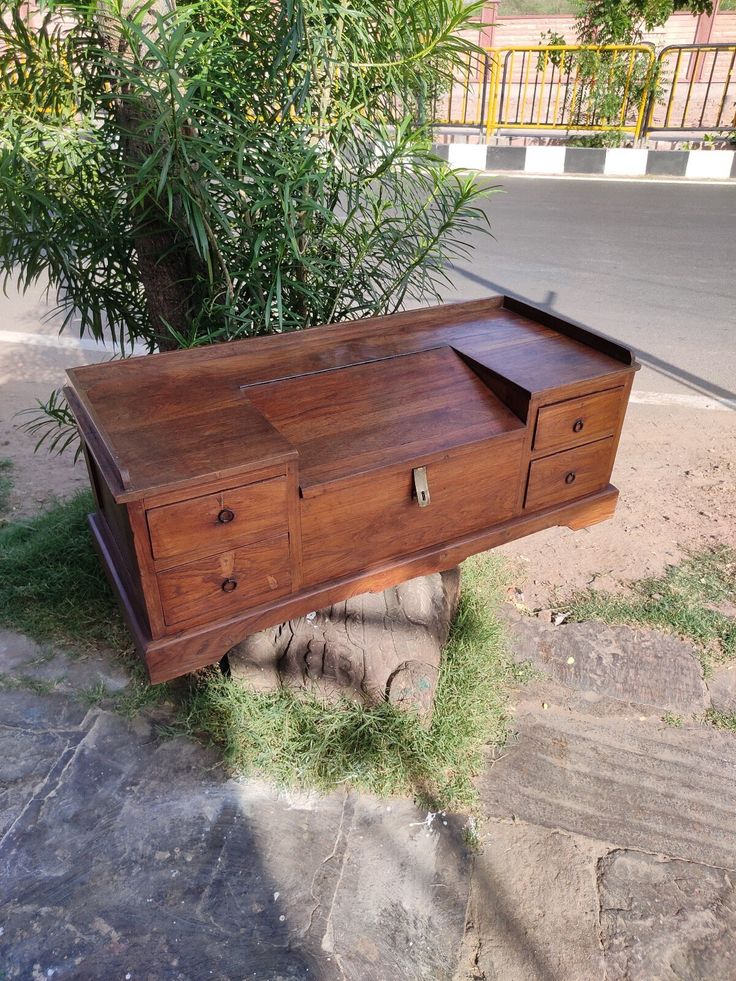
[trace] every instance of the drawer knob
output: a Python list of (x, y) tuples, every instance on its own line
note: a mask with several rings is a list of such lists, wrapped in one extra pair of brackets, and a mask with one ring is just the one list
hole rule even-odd
[(565, 483), (569, 485), (573, 484), (576, 479), (576, 472), (568, 472), (565, 477)]
[(582, 431), (584, 427), (584, 421), (582, 418), (578, 418), (574, 423), (572, 428), (574, 433), (578, 433)]
[(235, 512), (229, 508), (224, 508), (218, 513), (217, 520), (219, 523), (226, 524), (234, 520), (235, 516)]
[(226, 578), (223, 582), (221, 587), (223, 592), (228, 593), (232, 592), (236, 589), (238, 584), (237, 581), (231, 578)]

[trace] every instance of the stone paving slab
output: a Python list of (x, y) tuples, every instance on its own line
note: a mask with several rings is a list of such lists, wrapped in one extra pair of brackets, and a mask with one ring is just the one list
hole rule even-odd
[(496, 818), (516, 817), (529, 823), (558, 829), (623, 846), (736, 870), (736, 746), (733, 735), (704, 726), (677, 728), (626, 719), (595, 719), (574, 713), (521, 704), (515, 717), (519, 735), (481, 779), (480, 786), (484, 811)]
[[(12, 686), (0, 690), (0, 966), (10, 978), (196, 980), (252, 977), (270, 981), (451, 981), (699, 981), (735, 977), (736, 921), (733, 896), (736, 862), (736, 739), (702, 724), (676, 728), (662, 724), (662, 711), (708, 704), (699, 664), (689, 651), (674, 654), (673, 694), (656, 694), (668, 686), (668, 645), (591, 625), (603, 633), (554, 628), (554, 640), (537, 643), (536, 662), (545, 675), (519, 691), (513, 715), (516, 733), (479, 781), (484, 813), (483, 851), (471, 860), (462, 843), (461, 818), (420, 813), (409, 801), (380, 801), (347, 792), (323, 796), (278, 793), (264, 782), (226, 779), (216, 754), (185, 738), (162, 739), (151, 714), (129, 723), (110, 711), (86, 708), (76, 692), (86, 687), (84, 670), (70, 677), (66, 657), (20, 642), (0, 659), (0, 671), (59, 683), (51, 695)], [(634, 700), (639, 682), (648, 693), (646, 703)]]
[(35, 794), (39, 793), (65, 759), (69, 758), (85, 735), (82, 724), (88, 712), (80, 705), (60, 696), (40, 696), (32, 691), (0, 691), (0, 841), (19, 817)]
[(587, 622), (553, 626), (533, 617), (515, 616), (510, 634), (514, 658), (518, 662), (528, 661), (549, 677), (575, 691), (585, 692), (588, 698), (602, 698), (660, 712), (670, 711), (685, 715), (703, 713), (709, 703), (702, 670), (692, 645), (676, 637), (649, 630)]
[(334, 908), (322, 942), (323, 949), (335, 952), (344, 978), (353, 981), (418, 981), (451, 979), (463, 936), (472, 862), (462, 843), (462, 821), (457, 816), (437, 814), (431, 822), (422, 819), (409, 801), (384, 802), (356, 796), (343, 865), (335, 895)]
[[(76, 744), (49, 743), (41, 776), (0, 847), (3, 918), (0, 959), (8, 978), (52, 977), (56, 979), (143, 978), (159, 979), (256, 978), (272, 981), (366, 977), (366, 966), (375, 962), (374, 978), (450, 978), (461, 946), (471, 861), (458, 844), (460, 829), (456, 821), (425, 827), (424, 816), (409, 801), (383, 802), (341, 794), (324, 797), (281, 795), (260, 782), (227, 780), (217, 767), (215, 755), (186, 739), (161, 740), (143, 719), (131, 725), (110, 712), (96, 711), (67, 720), (80, 726)], [(46, 699), (37, 719), (53, 717), (55, 706)], [(28, 692), (4, 693), (25, 702)], [(16, 714), (27, 721), (28, 711), (21, 706)]]
[(615, 851), (601, 860), (598, 867), (601, 910), (601, 933), (608, 979), (634, 981), (725, 981), (736, 978), (736, 883), (734, 874), (706, 866), (625, 851)]
[(590, 981), (604, 976), (603, 952), (599, 937), (599, 903), (595, 871), (597, 861), (609, 851), (606, 844), (521, 822), (493, 822), (487, 826), (482, 853), (476, 858), (470, 904), (466, 962), (462, 978), (508, 981)]
[(75, 656), (67, 652), (42, 646), (26, 636), (17, 634), (11, 631), (0, 630), (0, 674), (16, 678), (24, 678), (57, 686), (62, 690), (89, 690), (101, 684), (107, 692), (116, 692), (125, 688), (130, 682), (129, 672), (125, 669), (112, 653), (88, 653)]
[(736, 664), (717, 669), (707, 681), (708, 690), (712, 707), (718, 711), (730, 714), (736, 714)]

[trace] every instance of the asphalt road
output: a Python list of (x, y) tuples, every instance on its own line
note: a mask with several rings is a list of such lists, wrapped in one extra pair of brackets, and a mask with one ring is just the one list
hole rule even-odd
[[(599, 180), (544, 179), (504, 176), (493, 182), (502, 188), (488, 198), (487, 207), (494, 237), (475, 235), (472, 259), (457, 266), (451, 275), (456, 289), (445, 293), (445, 299), (470, 299), (505, 291), (598, 329), (635, 348), (644, 366), (636, 381), (637, 392), (703, 396), (733, 405), (736, 398), (736, 186)], [(56, 338), (57, 325), (42, 320), (47, 308), (40, 287), (21, 297), (11, 289), (6, 297), (0, 294), (0, 342), (56, 347), (58, 366), (79, 363), (81, 356), (67, 349), (83, 349), (85, 359), (96, 360), (105, 356), (90, 339)], [(31, 380), (35, 369), (22, 358), (10, 375)]]
[(494, 238), (476, 236), (472, 260), (457, 265), (452, 276), (457, 292), (447, 292), (446, 299), (470, 299), (501, 292), (513, 293), (562, 316), (570, 317), (619, 339), (636, 350), (644, 366), (637, 379), (638, 391), (697, 394), (728, 400), (736, 399), (736, 186), (596, 180), (542, 179), (502, 176), (492, 183), (502, 186), (486, 203)]

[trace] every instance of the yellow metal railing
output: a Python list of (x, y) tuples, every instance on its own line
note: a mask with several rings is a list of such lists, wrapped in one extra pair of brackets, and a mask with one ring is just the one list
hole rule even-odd
[(638, 136), (643, 125), (655, 60), (654, 50), (649, 45), (537, 45), (488, 49), (481, 55), (473, 55), (452, 79), (447, 92), (435, 101), (433, 120), (438, 125), (480, 127), (488, 135), (499, 129), (516, 129), (582, 131), (626, 131)]
[(719, 132), (736, 130), (736, 43), (671, 45), (664, 48), (659, 54), (655, 68), (656, 87), (648, 104), (644, 132)]
[(493, 80), (485, 129), (488, 136), (495, 129), (515, 129), (581, 131), (625, 131), (638, 136), (643, 122), (649, 91), (649, 85), (655, 58), (653, 49), (646, 45), (543, 45), (497, 49), (492, 52)]

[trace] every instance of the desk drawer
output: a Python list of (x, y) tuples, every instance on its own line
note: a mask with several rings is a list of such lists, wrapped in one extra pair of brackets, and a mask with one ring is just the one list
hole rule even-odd
[(617, 428), (624, 388), (617, 388), (612, 390), (565, 401), (540, 408), (538, 413), (534, 442), (534, 451), (552, 451), (591, 442), (613, 434)]
[[(514, 512), (519, 489), (524, 433), (522, 429), (518, 435), (502, 440), (490, 440), (453, 449), (438, 457), (417, 460), (363, 476), (326, 485), (317, 493), (302, 499), (302, 553), (304, 583), (315, 584), (374, 567), (386, 560), (419, 551), (424, 548), (450, 541), (509, 518)], [(414, 493), (413, 468), (426, 466), (430, 504), (420, 508)]]
[(591, 444), (535, 460), (531, 464), (525, 506), (527, 510), (537, 510), (580, 497), (600, 489), (608, 483), (613, 461), (614, 439), (608, 438)]
[(212, 554), (234, 546), (242, 545), (285, 533), (288, 527), (286, 476), (238, 487), (148, 510), (147, 517), (153, 555), (156, 560), (162, 560), (189, 553), (205, 552)]
[(165, 621), (169, 626), (192, 620), (207, 620), (236, 613), (240, 610), (289, 593), (291, 586), (288, 534), (277, 538), (211, 556), (159, 573), (158, 580)]

